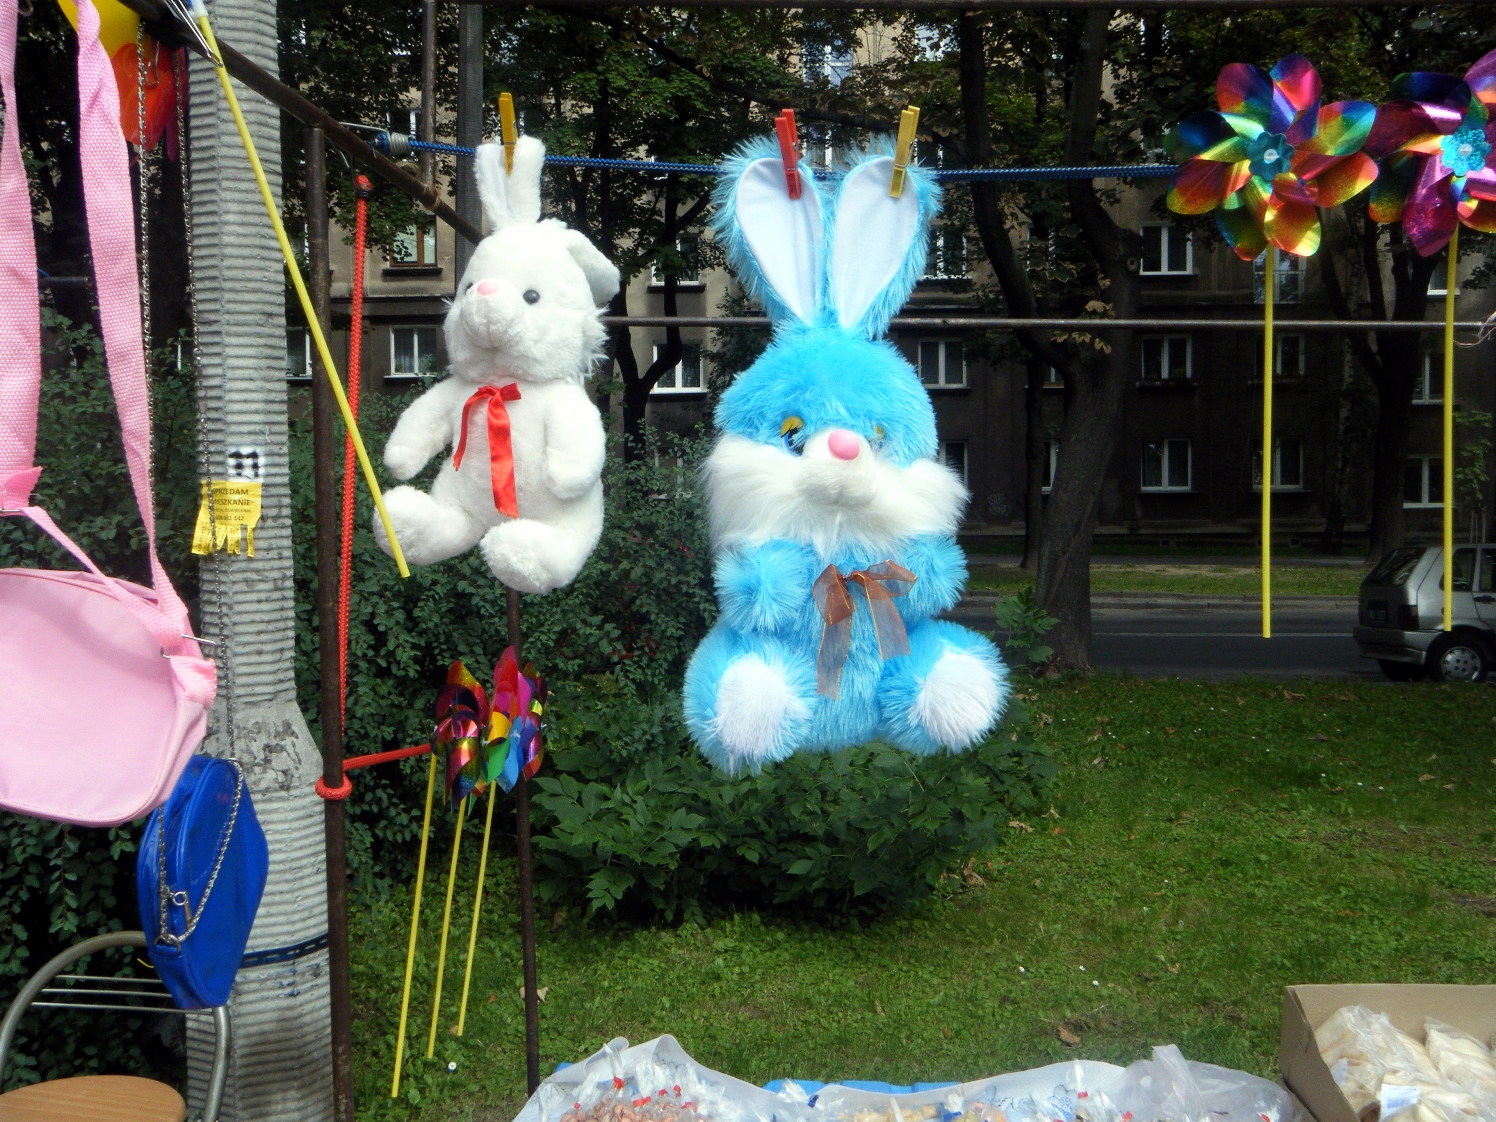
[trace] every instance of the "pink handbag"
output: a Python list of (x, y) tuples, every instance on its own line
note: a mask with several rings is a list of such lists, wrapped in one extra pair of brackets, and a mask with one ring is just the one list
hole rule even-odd
[[(0, 809), (87, 826), (115, 825), (143, 816), (164, 802), (203, 737), (215, 690), (215, 669), (192, 636), (188, 614), (157, 557), (150, 474), (150, 423), (128, 161), (113, 70), (98, 38), (99, 18), (90, 0), (78, 0), (80, 131), (84, 192), (104, 345), (134, 493), (146, 529), (153, 590), (106, 576), (29, 496), (42, 469), (34, 465), (40, 375), (40, 324), (29, 190), (18, 142), (14, 69), (17, 35), (17, 0), (0, 0), (0, 76), (6, 116), (0, 155), (0, 405), (0, 515), (26, 515), (78, 560), (88, 572), (0, 569)], [(63, 715), (86, 699), (92, 718), (81, 727)]]

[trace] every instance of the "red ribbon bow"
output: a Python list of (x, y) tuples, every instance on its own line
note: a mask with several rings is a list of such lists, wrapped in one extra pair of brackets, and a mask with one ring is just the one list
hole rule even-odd
[(890, 559), (843, 576), (834, 565), (828, 565), (813, 584), (813, 597), (823, 620), (823, 631), (817, 659), (817, 693), (838, 699), (840, 672), (850, 650), (851, 624), (856, 604), (847, 585), (854, 582), (861, 586), (867, 599), (881, 658), (886, 659), (909, 653), (907, 630), (892, 598), (904, 595), (917, 579), (915, 574)]
[(512, 518), (518, 517), (510, 421), (505, 401), (520, 400), (521, 395), (516, 382), (501, 387), (483, 386), (468, 398), (463, 408), (461, 434), (453, 459), (453, 468), (460, 468), (468, 436), (470, 414), (475, 405), (486, 401), (491, 483), (496, 510)]

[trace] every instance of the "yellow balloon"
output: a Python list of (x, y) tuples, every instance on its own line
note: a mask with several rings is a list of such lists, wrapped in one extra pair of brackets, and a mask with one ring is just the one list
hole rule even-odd
[[(100, 40), (107, 54), (112, 58), (117, 50), (125, 44), (135, 42), (140, 21), (139, 16), (117, 0), (92, 0), (100, 18)], [(75, 0), (58, 0), (59, 5), (76, 31), (78, 25)]]

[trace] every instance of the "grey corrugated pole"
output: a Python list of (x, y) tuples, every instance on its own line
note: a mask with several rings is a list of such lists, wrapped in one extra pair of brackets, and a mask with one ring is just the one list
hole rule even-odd
[[(322, 780), (326, 789), (333, 791), (343, 786), (342, 706), (338, 614), (340, 574), (340, 469), (342, 465), (342, 429), (334, 396), (316, 355), (312, 383), (314, 451), (314, 486), (317, 557), (317, 610), (319, 630), (319, 710), (322, 739)], [(327, 888), (329, 984), (333, 1096), (335, 1122), (354, 1122), (351, 1053), (351, 997), (349, 965), (345, 815), (342, 799), (324, 799)], [(325, 336), (331, 330), (329, 244), (324, 133), (318, 128), (307, 128), (304, 135), (308, 282), (312, 301)]]
[[(194, 279), (206, 442), (214, 476), (221, 479), (228, 451), (257, 451), (262, 471), (262, 514), (254, 536), (254, 557), (242, 552), (203, 564), (205, 633), (229, 639), (205, 752), (241, 760), (270, 849), (269, 877), (230, 1001), (235, 1037), (222, 1113), (225, 1122), (324, 1122), (332, 1117), (324, 814), (313, 784), (322, 770), (319, 750), (296, 703), (292, 534), (287, 431), (284, 267), (240, 139), (211, 66), (194, 56), (190, 64), (189, 137)], [(216, 30), (270, 75), (277, 69), (276, 0), (208, 0)], [(276, 196), (281, 182), (280, 112), (264, 98), (240, 88), (244, 114)], [(212, 1054), (212, 1029), (190, 1018), (188, 1049), (194, 1109), (199, 1109)]]
[[(483, 91), (483, 8), (476, 3), (464, 3), (459, 9), (458, 85), (456, 130), (458, 145), (475, 147), (482, 143), (484, 100)], [(482, 229), (481, 207), (471, 160), (457, 160), (456, 165), (456, 212), (474, 227)], [(459, 235), (455, 240), (454, 288), (462, 277), (474, 247), (465, 237)]]

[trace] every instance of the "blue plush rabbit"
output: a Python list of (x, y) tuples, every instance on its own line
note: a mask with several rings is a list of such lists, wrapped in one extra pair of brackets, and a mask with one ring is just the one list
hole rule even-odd
[(885, 154), (862, 159), (842, 180), (834, 198), (824, 202), (808, 169), (801, 169), (801, 197), (790, 199), (779, 155), (762, 144), (735, 156), (719, 190), (717, 234), (735, 270), (776, 323), (770, 348), (723, 395), (715, 417), (720, 435), (704, 470), (721, 618), (692, 657), (685, 684), (685, 718), (704, 755), (726, 771), (752, 770), (800, 750), (833, 750), (881, 738), (915, 753), (965, 749), (992, 730), (1007, 697), (1006, 671), (992, 642), (964, 627), (931, 618), (958, 602), (966, 576), (965, 560), (953, 537), (968, 496), (958, 476), (934, 459), (938, 448), (933, 407), (915, 372), (882, 334), (923, 271), (929, 222), (939, 207), (939, 188), (912, 166), (899, 199), (889, 194), (893, 160)]

